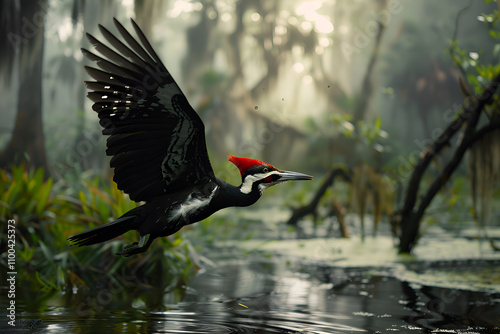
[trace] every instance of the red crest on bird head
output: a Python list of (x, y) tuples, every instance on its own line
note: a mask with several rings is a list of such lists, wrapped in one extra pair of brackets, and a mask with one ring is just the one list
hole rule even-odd
[(246, 172), (245, 171), (254, 166), (263, 165), (267, 165), (272, 168), (276, 168), (275, 167), (267, 163), (258, 160), (247, 158), (237, 157), (232, 155), (228, 155), (228, 160), (237, 166), (240, 171), (241, 176), (242, 175)]

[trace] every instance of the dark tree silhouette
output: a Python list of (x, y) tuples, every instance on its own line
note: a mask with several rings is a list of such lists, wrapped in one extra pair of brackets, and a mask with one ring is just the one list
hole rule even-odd
[[(9, 13), (3, 13), (2, 20), (2, 25), (7, 34), (7, 38), (11, 45), (2, 51), (17, 56), (19, 72), (18, 107), (14, 130), (7, 146), (0, 154), (0, 167), (4, 167), (27, 160), (29, 166), (48, 168), (46, 156), (42, 117), (42, 67), (44, 43), (44, 35), (45, 15), (47, 8), (47, 0), (34, 1), (22, 0), (19, 7), (12, 5), (13, 1), (6, 1), (2, 8), (9, 10)], [(2, 64), (4, 68), (9, 65), (15, 64), (15, 57), (6, 57), (10, 60), (10, 64)], [(13, 18), (9, 21), (3, 21), (7, 16)]]
[[(500, 83), (500, 75), (497, 75), (483, 93), (480, 97), (468, 99), (470, 103), (466, 103), (461, 113), (443, 132), (435, 141), (430, 144), (420, 160), (416, 164), (412, 173), (409, 183), (404, 204), (401, 213), (401, 233), (399, 249), (399, 253), (409, 253), (413, 247), (418, 237), (420, 222), (427, 207), (440, 189), (449, 179), (459, 164), (467, 150), (479, 139), (483, 137), (484, 135), (500, 128), (500, 121), (491, 122), (477, 130), (476, 128), (481, 114), (485, 106), (490, 103)], [(453, 135), (461, 129), (464, 124), (466, 125), (461, 142), (457, 147), (452, 157), (440, 174), (436, 177), (416, 208), (419, 187), (424, 173), (432, 160), (444, 147), (449, 146), (449, 142)]]

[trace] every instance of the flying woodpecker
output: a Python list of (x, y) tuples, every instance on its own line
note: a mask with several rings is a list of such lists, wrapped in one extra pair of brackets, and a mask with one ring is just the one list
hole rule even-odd
[(118, 255), (128, 256), (147, 251), (155, 238), (169, 236), (186, 225), (201, 221), (221, 209), (234, 206), (244, 207), (254, 204), (266, 189), (281, 182), (292, 180), (312, 180), (313, 176), (289, 171), (284, 171), (262, 161), (230, 155), (228, 160), (238, 167), (242, 180), (241, 186), (234, 186), (216, 177), (210, 163), (205, 140), (204, 124), (168, 71), (137, 24), (131, 20), (138, 39), (134, 38), (115, 18), (114, 22), (123, 42), (100, 24), (99, 29), (104, 37), (114, 50), (91, 35), (85, 34), (90, 42), (103, 57), (82, 48), (83, 54), (100, 68), (84, 67), (94, 81), (85, 81), (89, 91), (88, 96), (94, 103), (92, 109), (97, 112), (104, 135), (108, 135), (106, 155), (111, 156), (110, 166), (114, 169), (114, 180), (120, 190), (128, 194), (133, 201), (146, 203), (129, 211), (114, 221), (68, 238), (74, 245), (85, 246), (103, 242), (121, 235), (130, 230), (138, 230), (139, 241), (125, 247)]

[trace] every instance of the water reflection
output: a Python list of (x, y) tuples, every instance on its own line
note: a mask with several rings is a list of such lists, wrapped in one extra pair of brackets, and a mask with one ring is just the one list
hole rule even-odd
[[(172, 322), (172, 311), (154, 313), (158, 318), (156, 323), (150, 323), (150, 329), (161, 332), (167, 330), (198, 332), (202, 323), (202, 332), (255, 333), (312, 333), (401, 332), (426, 332), (437, 329), (464, 329), (474, 326), (480, 332), (494, 327), (498, 317), (500, 307), (498, 300), (487, 305), (477, 301), (491, 300), (491, 295), (448, 289), (425, 287), (400, 281), (392, 277), (371, 275), (365, 270), (330, 269), (327, 281), (312, 279), (307, 275), (292, 274), (277, 264), (254, 263), (250, 265), (230, 265), (199, 274), (192, 282), (185, 302), (178, 305), (177, 322)], [(478, 315), (471, 318), (471, 314)]]
[[(138, 309), (122, 304), (112, 303), (105, 309), (90, 316), (78, 315), (74, 302), (48, 311), (19, 314), (19, 320), (42, 319), (42, 324), (34, 329), (40, 333), (85, 332), (127, 333), (140, 332), (165, 333), (380, 333), (427, 333), (433, 330), (463, 330), (474, 327), (474, 333), (488, 333), (500, 324), (500, 296), (482, 293), (425, 286), (400, 281), (393, 277), (377, 274), (362, 268), (345, 269), (318, 266), (304, 267), (301, 273), (290, 270), (280, 261), (273, 262), (260, 260), (248, 263), (229, 264), (198, 273), (190, 282), (185, 291), (185, 298), (181, 303), (168, 304), (172, 299), (160, 289), (152, 288), (142, 292), (143, 306)], [(157, 300), (163, 293), (164, 307), (153, 306), (148, 300)]]

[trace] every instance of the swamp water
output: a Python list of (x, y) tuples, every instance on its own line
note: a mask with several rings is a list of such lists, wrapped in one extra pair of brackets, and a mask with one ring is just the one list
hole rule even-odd
[[(389, 237), (381, 236), (361, 243), (358, 239), (321, 238), (304, 240), (252, 241), (225, 244), (206, 256), (218, 263), (201, 270), (185, 285), (167, 292), (154, 287), (141, 287), (139, 294), (131, 292), (136, 288), (114, 289), (97, 282), (102, 278), (96, 277), (95, 286), (87, 291), (75, 291), (78, 298), (71, 291), (46, 299), (34, 309), (28, 299), (40, 298), (41, 293), (17, 298), (17, 325), (14, 329), (6, 324), (6, 287), (2, 286), (0, 333), (28, 332), (39, 333), (296, 333), (304, 334), (321, 333), (500, 333), (500, 256), (475, 240), (452, 237), (448, 239), (427, 237), (423, 239), (411, 257), (398, 257)], [(23, 282), (18, 282), (18, 289), (23, 289)]]

